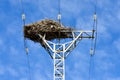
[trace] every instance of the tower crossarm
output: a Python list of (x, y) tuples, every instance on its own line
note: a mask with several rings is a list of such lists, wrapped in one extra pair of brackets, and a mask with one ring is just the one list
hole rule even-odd
[(48, 51), (49, 54), (52, 58), (54, 62), (54, 80), (65, 80), (65, 59), (76, 46), (82, 39), (87, 38), (94, 38), (94, 32), (93, 30), (89, 31), (85, 31), (82, 30), (78, 31), (72, 31), (71, 33), (72, 37), (72, 41), (71, 39), (66, 39), (68, 40), (70, 40), (64, 43), (55, 43), (51, 41), (49, 41), (45, 39), (46, 35), (43, 36), (39, 34), (39, 36), (42, 40), (42, 44), (44, 44), (44, 48)]
[(94, 38), (92, 29), (91, 31), (89, 30), (90, 31), (85, 31), (79, 30), (81, 31), (74, 31), (72, 32), (73, 38), (73, 40), (64, 44), (65, 46), (65, 52), (64, 50), (65, 54), (65, 59), (70, 53), (82, 39), (86, 38), (90, 38), (88, 39), (93, 38)]
[[(42, 40), (45, 46), (45, 48), (51, 57), (52, 59), (54, 54), (53, 53), (57, 51), (61, 51), (63, 52), (65, 53), (65, 57), (64, 55), (65, 59), (70, 53), (82, 39), (85, 39), (89, 38), (87, 39), (94, 38), (94, 34), (93, 36), (94, 32), (93, 30), (85, 30), (87, 31), (81, 30), (74, 30), (70, 33), (72, 33), (72, 40), (70, 41), (68, 41), (62, 44), (60, 43), (56, 43), (49, 41), (45, 39), (45, 35), (43, 36), (39, 34), (39, 36)], [(55, 51), (54, 46), (55, 45), (59, 45), (59, 46)], [(65, 47), (64, 51), (62, 50), (61, 50), (63, 45), (65, 46)]]

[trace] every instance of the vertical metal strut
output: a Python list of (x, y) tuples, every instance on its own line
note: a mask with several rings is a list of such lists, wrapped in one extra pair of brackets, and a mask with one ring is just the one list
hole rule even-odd
[(65, 48), (64, 44), (60, 44), (56, 45), (55, 43), (54, 48), (54, 52), (53, 56), (54, 64), (54, 80), (65, 80), (65, 60), (64, 62), (65, 58), (64, 56), (65, 54), (64, 55)]

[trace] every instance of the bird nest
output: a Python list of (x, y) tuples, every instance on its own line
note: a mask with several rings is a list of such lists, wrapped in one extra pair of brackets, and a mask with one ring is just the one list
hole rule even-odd
[(39, 43), (43, 44), (42, 41), (42, 40), (39, 35), (43, 36), (46, 35), (45, 38), (47, 40), (51, 40), (65, 38), (70, 38), (72, 35), (72, 29), (71, 28), (67, 28), (65, 27), (61, 24), (60, 23), (53, 20), (52, 20), (44, 19), (46, 20), (42, 20), (42, 21), (27, 25), (24, 26), (24, 37), (29, 39), (35, 42), (39, 42)]

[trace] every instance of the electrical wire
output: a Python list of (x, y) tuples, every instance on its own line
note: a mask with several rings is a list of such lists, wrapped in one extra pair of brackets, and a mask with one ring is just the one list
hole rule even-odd
[[(58, 0), (58, 21), (60, 25), (61, 28), (61, 0)], [(60, 33), (60, 29), (59, 27), (58, 38), (59, 36), (58, 41), (60, 44), (60, 37), (61, 31)]]
[(94, 49), (93, 53), (94, 55), (96, 51), (97, 39), (97, 18), (96, 20), (96, 24), (95, 27), (96, 25), (95, 34), (95, 38)]
[(91, 61), (92, 57), (90, 55), (89, 66), (89, 77), (88, 75), (89, 79), (90, 80), (91, 80), (91, 74), (90, 76), (91, 72), (91, 65), (92, 59)]
[(89, 59), (90, 59), (89, 62), (90, 66), (89, 64), (89, 73), (88, 80), (92, 80), (94, 75), (94, 69), (93, 71), (94, 65), (94, 56), (90, 56)]
[(31, 71), (30, 64), (29, 55), (27, 55), (27, 59), (28, 69), (29, 76), (28, 80), (31, 80)]
[[(91, 80), (92, 79), (91, 75), (92, 71), (91, 73), (92, 69), (91, 71), (92, 67), (92, 57), (93, 59), (93, 63), (94, 61), (94, 56), (96, 51), (96, 47), (97, 37), (97, 0), (95, 0), (95, 8), (94, 6), (95, 9), (94, 16), (93, 29), (92, 38), (91, 43), (90, 56), (89, 69), (89, 79), (87, 80)], [(94, 67), (94, 62), (93, 65)]]
[(96, 50), (97, 37), (97, 0), (96, 0), (95, 5), (95, 10), (94, 17), (94, 21), (93, 30), (95, 31), (94, 34), (94, 41), (93, 50), (93, 54), (95, 54)]
[[(30, 67), (30, 63), (29, 59), (28, 50), (27, 44), (25, 36), (24, 37), (24, 46), (27, 58), (27, 62), (28, 68), (29, 76), (28, 80), (31, 80), (31, 76)], [(24, 10), (23, 1), (21, 0), (22, 13), (22, 17), (23, 25), (23, 34), (24, 36), (24, 32), (25, 22), (25, 15)]]
[(61, 23), (61, 0), (58, 0), (58, 22)]

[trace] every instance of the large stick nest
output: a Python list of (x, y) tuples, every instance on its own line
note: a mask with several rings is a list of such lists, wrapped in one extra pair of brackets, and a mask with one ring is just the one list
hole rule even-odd
[(70, 28), (66, 28), (61, 24), (58, 22), (52, 20), (44, 19), (46, 20), (42, 20), (42, 21), (27, 25), (24, 26), (24, 37), (29, 39), (35, 42), (38, 42), (42, 44), (42, 39), (38, 36), (41, 35), (43, 36), (46, 35), (45, 39), (48, 40), (58, 39), (65, 38), (69, 38), (73, 35), (71, 33), (72, 29)]

